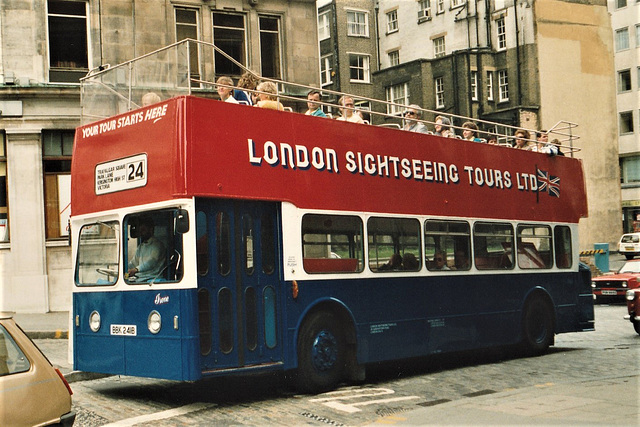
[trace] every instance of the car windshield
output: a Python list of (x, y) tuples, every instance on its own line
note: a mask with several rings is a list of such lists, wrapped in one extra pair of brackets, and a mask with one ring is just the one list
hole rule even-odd
[(619, 273), (640, 273), (640, 262), (636, 261), (631, 261), (633, 262), (627, 262), (622, 266), (618, 272)]
[(621, 239), (621, 242), (624, 243), (638, 243), (640, 240), (640, 236), (635, 234), (630, 234), (628, 235), (623, 235)]

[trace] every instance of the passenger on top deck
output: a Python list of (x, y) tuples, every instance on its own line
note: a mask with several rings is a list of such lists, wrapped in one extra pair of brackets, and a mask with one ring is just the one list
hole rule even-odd
[(341, 114), (341, 116), (335, 120), (342, 121), (346, 121), (356, 123), (364, 123), (363, 119), (358, 115), (354, 113), (354, 101), (352, 97), (345, 95), (340, 98), (339, 102)]
[(455, 137), (455, 132), (451, 128), (451, 122), (448, 117), (441, 116), (437, 116), (435, 120), (435, 125), (434, 127), (435, 131), (435, 135), (447, 137)]
[(148, 92), (141, 98), (142, 107), (144, 107), (160, 102), (161, 100), (160, 96), (158, 95), (154, 92)]
[(422, 122), (418, 121), (421, 117), (421, 106), (414, 104), (408, 106), (404, 114), (404, 119), (405, 123), (403, 129), (403, 130), (412, 132), (421, 133), (428, 133), (428, 129), (426, 127)]
[(462, 124), (463, 130), (462, 135), (465, 140), (476, 142), (485, 142), (485, 141), (477, 137), (478, 127), (474, 122), (468, 121)]
[(515, 133), (515, 144), (513, 148), (525, 150), (530, 150), (534, 145), (532, 142), (528, 141), (531, 137), (530, 133), (524, 129), (518, 129)]
[[(233, 88), (227, 86), (233, 86), (234, 84), (233, 80), (229, 77), (225, 76), (221, 76), (215, 82), (219, 84), (217, 87), (217, 92), (220, 97), (222, 101), (231, 103), (238, 104), (238, 101), (234, 98), (232, 94), (233, 92)], [(228, 85), (226, 86), (220, 86), (222, 85)]]
[(531, 147), (531, 151), (533, 151), (548, 154), (551, 156), (558, 154), (558, 147), (548, 142), (548, 134), (546, 130), (543, 130), (536, 132), (536, 137), (537, 143)]
[(243, 89), (255, 90), (258, 82), (256, 77), (250, 72), (245, 72), (241, 77), (238, 82), (238, 89), (233, 89), (233, 95), (235, 99), (242, 103), (244, 101), (248, 105), (253, 105), (252, 97), (249, 92)]
[(321, 93), (317, 90), (313, 89), (307, 93), (307, 103), (308, 109), (305, 113), (305, 115), (309, 115), (318, 117), (322, 117), (327, 118), (326, 114), (322, 111), (321, 106), (319, 103), (321, 99)]
[(262, 81), (257, 87), (259, 101), (256, 104), (257, 107), (263, 108), (283, 111), (284, 107), (277, 99), (277, 90), (276, 86), (273, 82), (267, 81)]

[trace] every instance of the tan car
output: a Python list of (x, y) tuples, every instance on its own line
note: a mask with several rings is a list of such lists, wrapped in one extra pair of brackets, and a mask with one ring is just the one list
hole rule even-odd
[(71, 426), (75, 419), (75, 413), (71, 409), (71, 389), (59, 370), (53, 367), (47, 358), (26, 335), (10, 316), (0, 313), (0, 426), (30, 426), (55, 425)]

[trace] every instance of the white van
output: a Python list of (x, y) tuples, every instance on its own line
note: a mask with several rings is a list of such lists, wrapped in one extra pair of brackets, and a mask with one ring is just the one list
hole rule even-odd
[(630, 233), (622, 235), (622, 236), (618, 244), (618, 252), (624, 255), (628, 259), (633, 259), (635, 256), (640, 255), (640, 233)]

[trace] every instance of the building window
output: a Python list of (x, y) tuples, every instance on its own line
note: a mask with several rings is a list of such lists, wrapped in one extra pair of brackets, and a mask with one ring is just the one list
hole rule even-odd
[(620, 121), (619, 119), (620, 133), (621, 135), (633, 133), (634, 129), (633, 112), (631, 111), (627, 111), (619, 113)]
[(444, 0), (437, 0), (437, 14), (444, 13)]
[(370, 80), (369, 55), (355, 54), (349, 54), (350, 68), (350, 81), (352, 82), (369, 83)]
[(9, 241), (9, 229), (8, 206), (7, 168), (6, 149), (5, 135), (4, 132), (0, 132), (0, 242), (5, 242)]
[(321, 81), (321, 85), (324, 86), (328, 85), (332, 83), (332, 70), (333, 54), (322, 56), (320, 60)]
[(628, 69), (627, 70), (623, 70), (618, 72), (618, 91), (621, 92), (629, 91), (632, 89), (631, 84), (631, 71), (632, 70)]
[(492, 101), (494, 100), (494, 76), (493, 71), (487, 71), (487, 100)]
[(369, 37), (368, 18), (368, 13), (363, 11), (347, 11), (347, 36), (365, 37)]
[(326, 11), (318, 15), (318, 36), (320, 41), (330, 38), (330, 11)]
[(505, 19), (506, 18), (502, 17), (496, 20), (497, 42), (498, 48), (499, 50), (506, 49), (507, 46), (506, 41), (506, 28)]
[(422, 19), (422, 21), (426, 20), (431, 19), (431, 7), (430, 0), (419, 0), (418, 3), (419, 10), (418, 11), (418, 15), (419, 23)]
[(70, 197), (71, 183), (70, 179), (71, 159), (74, 136), (74, 130), (43, 130), (42, 134), (43, 140), (44, 191), (45, 201), (46, 239), (53, 239), (62, 238), (68, 236), (68, 223), (70, 211)]
[(471, 90), (471, 97), (473, 101), (478, 101), (479, 97), (478, 88), (478, 72), (473, 70), (470, 72)]
[[(246, 67), (246, 47), (245, 24), (245, 19), (243, 15), (218, 12), (212, 12), (213, 30), (213, 41), (215, 45), (236, 61)], [(215, 64), (215, 74), (219, 76), (224, 75), (238, 77), (243, 73), (243, 69), (228, 59), (218, 52), (215, 52), (214, 58)]]
[(616, 8), (622, 8), (627, 6), (627, 0), (616, 0)]
[(282, 57), (280, 37), (280, 18), (271, 16), (259, 16), (260, 34), (261, 64), (262, 75), (263, 77), (282, 79)]
[(434, 79), (434, 83), (436, 103), (436, 108), (440, 109), (445, 107), (444, 94), (444, 82), (443, 77), (438, 77)]
[(398, 30), (398, 18), (397, 9), (386, 13), (387, 19), (387, 33), (391, 33), (399, 31)]
[(451, 0), (451, 8), (454, 8), (462, 6), (465, 4), (465, 0)]
[(621, 183), (626, 184), (640, 183), (640, 156), (631, 156), (629, 157), (624, 157), (620, 159)]
[(88, 47), (87, 3), (75, 1), (56, 1), (50, 0), (47, 2), (48, 8), (49, 75), (49, 82), (66, 83), (78, 83), (80, 78), (85, 76), (89, 70)]
[(399, 65), (400, 62), (399, 57), (399, 50), (393, 50), (388, 53), (388, 57), (390, 66), (394, 66)]
[(499, 102), (509, 101), (508, 77), (507, 70), (498, 70), (499, 84)]
[(393, 105), (387, 104), (387, 114), (395, 115), (397, 114), (401, 114), (405, 111), (405, 106), (409, 105), (409, 89), (407, 83), (402, 83), (400, 84), (394, 85), (386, 87), (386, 101), (392, 103), (400, 105)]
[[(176, 41), (180, 41), (188, 38), (196, 40), (199, 40), (198, 21), (198, 11), (195, 9), (191, 9), (176, 7), (175, 10), (176, 36)], [(198, 44), (191, 43), (189, 47), (190, 63), (190, 75), (192, 79), (200, 80), (199, 67), (199, 59)]]
[(624, 50), (629, 49), (629, 39), (628, 28), (624, 28), (616, 30), (615, 37), (615, 45), (616, 51), (620, 51)]
[(640, 47), (640, 24), (636, 24), (635, 29), (636, 48)]
[(434, 57), (436, 58), (441, 57), (445, 55), (445, 37), (443, 36), (433, 39), (434, 53)]

